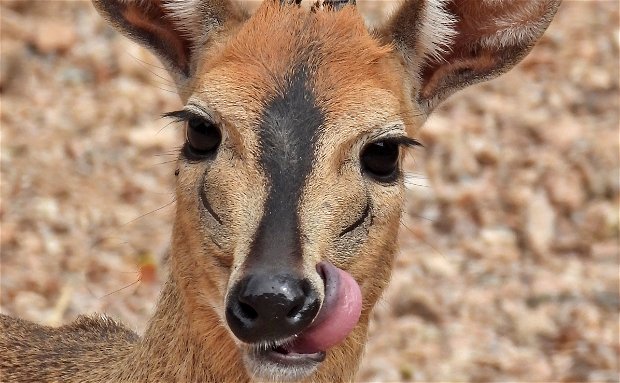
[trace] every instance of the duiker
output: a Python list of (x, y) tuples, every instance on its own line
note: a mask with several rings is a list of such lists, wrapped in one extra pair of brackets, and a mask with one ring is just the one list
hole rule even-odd
[(404, 195), (402, 163), (404, 148), (417, 145), (416, 133), (431, 111), (457, 89), (501, 75), (523, 58), (546, 29), (561, 1), (557, 0), (405, 0), (383, 26), (369, 31), (353, 2), (326, 0), (305, 8), (297, 2), (266, 0), (252, 15), (230, 0), (95, 0), (94, 6), (115, 28), (158, 55), (174, 80), (185, 108), (165, 114), (186, 124), (186, 141), (179, 154), (176, 172), (176, 215), (172, 237), (169, 276), (148, 329), (142, 338), (107, 317), (82, 317), (61, 328), (49, 328), (5, 316), (0, 317), (0, 369), (3, 381), (114, 382), (227, 382), (276, 381), (340, 382), (353, 380), (364, 348), (370, 314), (390, 278)]

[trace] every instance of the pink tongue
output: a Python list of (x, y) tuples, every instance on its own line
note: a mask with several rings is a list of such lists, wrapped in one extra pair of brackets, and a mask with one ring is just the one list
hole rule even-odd
[(336, 283), (335, 297), (326, 297), (324, 304), (316, 320), (308, 329), (301, 333), (295, 341), (286, 349), (290, 352), (308, 354), (323, 351), (343, 341), (355, 326), (360, 318), (362, 299), (360, 287), (350, 274), (330, 264), (322, 266), (330, 269), (326, 280), (330, 283)]

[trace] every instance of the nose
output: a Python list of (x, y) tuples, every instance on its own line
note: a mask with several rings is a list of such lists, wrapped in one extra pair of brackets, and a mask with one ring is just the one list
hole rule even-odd
[(251, 343), (262, 341), (277, 340), (291, 336), (300, 332), (310, 324), (318, 312), (320, 304), (319, 296), (307, 279), (303, 279), (287, 274), (254, 274), (243, 279), (235, 286), (229, 295), (226, 310), (226, 318), (230, 328), (237, 337), (244, 342)]

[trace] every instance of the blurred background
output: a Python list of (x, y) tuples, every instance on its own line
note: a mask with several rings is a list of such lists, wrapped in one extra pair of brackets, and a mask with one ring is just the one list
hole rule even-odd
[[(619, 90), (619, 4), (615, 1), (565, 1), (543, 40), (515, 70), (497, 80), (458, 93), (435, 112), (418, 136), (426, 146), (407, 160), (408, 199), (400, 234), (401, 249), (392, 283), (375, 311), (367, 352), (358, 377), (360, 381), (619, 381), (619, 372)], [(83, 313), (106, 312), (138, 331), (143, 331), (166, 273), (162, 260), (168, 246), (174, 207), (172, 190), (175, 154), (184, 137), (181, 128), (158, 117), (164, 112), (181, 108), (167, 74), (149, 53), (107, 28), (87, 1), (5, 1), (0, 1), (0, 113), (1, 133), (0, 266), (0, 312), (51, 325), (61, 325)], [(397, 3), (358, 1), (371, 23), (379, 22)]]

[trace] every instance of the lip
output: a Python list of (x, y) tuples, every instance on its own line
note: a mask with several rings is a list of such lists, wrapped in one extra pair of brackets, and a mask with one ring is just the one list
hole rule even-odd
[(292, 367), (303, 366), (311, 364), (318, 364), (324, 361), (327, 353), (324, 351), (308, 354), (303, 354), (285, 351), (281, 346), (276, 348), (270, 348), (266, 350), (264, 349), (259, 350), (257, 354), (262, 358), (266, 359), (274, 363), (281, 364), (287, 367)]
[(326, 358), (326, 352), (319, 352), (311, 354), (303, 354), (288, 352), (284, 349), (282, 345), (276, 346), (266, 347), (262, 345), (250, 345), (245, 348), (244, 357), (245, 365), (248, 371), (256, 380), (263, 381), (273, 381), (275, 377), (279, 381), (297, 381), (302, 380), (311, 375)]

